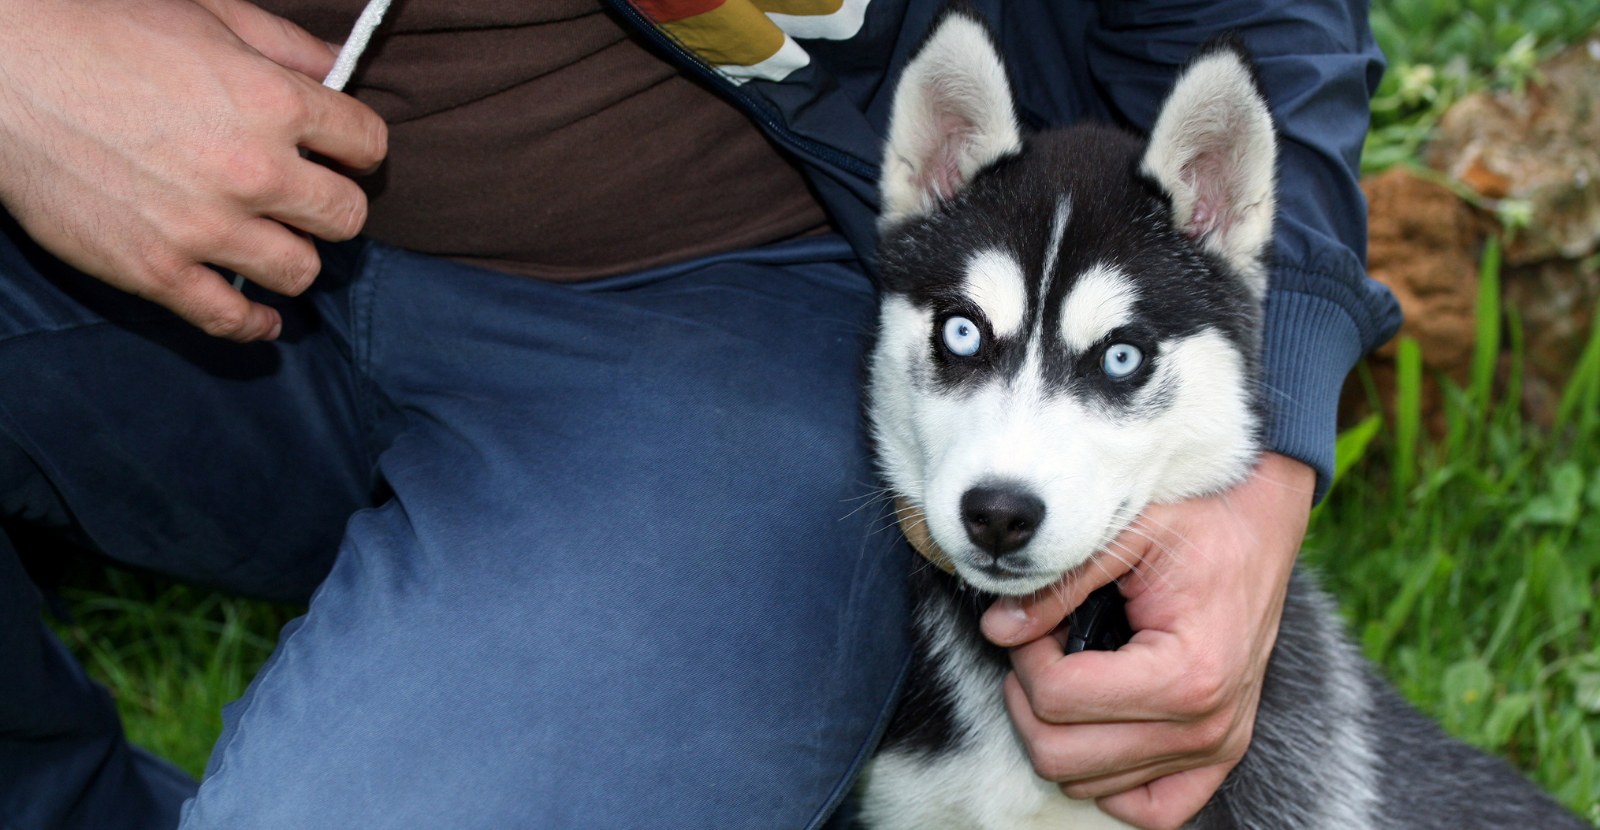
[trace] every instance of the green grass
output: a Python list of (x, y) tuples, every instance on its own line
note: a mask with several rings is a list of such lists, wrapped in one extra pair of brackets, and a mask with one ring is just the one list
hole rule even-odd
[(198, 777), (203, 770), (210, 751), (221, 729), (221, 706), (239, 697), (274, 647), (278, 629), (302, 609), (240, 599), (103, 566), (93, 566), (60, 592), (71, 613), (70, 623), (54, 622), (55, 631), (95, 677), (112, 692), (130, 739), (160, 754)]
[[(1423, 362), (1415, 343), (1402, 341), (1397, 357), (1397, 398), (1390, 424), (1369, 422), (1341, 439), (1342, 482), (1314, 517), (1304, 557), (1322, 568), (1371, 658), (1380, 663), (1405, 695), (1461, 738), (1509, 758), (1567, 804), (1600, 823), (1600, 783), (1596, 779), (1595, 743), (1600, 736), (1600, 644), (1592, 635), (1600, 566), (1600, 357), (1600, 331), (1592, 336), (1561, 397), (1555, 429), (1542, 433), (1522, 421), (1515, 399), (1494, 399), (1503, 334), (1509, 343), (1511, 374), (1497, 388), (1520, 390), (1522, 322), (1499, 303), (1499, 240), (1492, 238), (1482, 261), (1476, 350), (1469, 386), (1463, 390), (1445, 381), (1448, 430), (1442, 441), (1427, 440), (1419, 411)], [(1520, 91), (1539, 78), (1537, 63), (1600, 26), (1600, 0), (1548, 3), (1537, 0), (1374, 0), (1372, 28), (1391, 65), (1378, 91), (1363, 161), (1367, 173), (1415, 161), (1443, 112), (1462, 97), (1487, 87)]]
[[(1593, 819), (1600, 818), (1600, 792), (1595, 747), (1600, 738), (1600, 642), (1592, 631), (1600, 603), (1600, 380), (1600, 337), (1593, 337), (1566, 389), (1556, 430), (1540, 431), (1522, 421), (1517, 400), (1492, 396), (1493, 350), (1500, 332), (1496, 295), (1486, 290), (1479, 307), (1494, 324), (1480, 327), (1479, 352), (1470, 389), (1445, 384), (1448, 428), (1442, 440), (1429, 440), (1420, 425), (1420, 366), (1414, 344), (1401, 343), (1398, 398), (1391, 425), (1358, 427), (1373, 434), (1332, 494), (1314, 518), (1303, 557), (1321, 569), (1368, 654), (1408, 698), (1462, 739), (1510, 759), (1566, 804)], [(1512, 367), (1521, 365), (1520, 325), (1508, 318)], [(1502, 388), (1521, 388), (1515, 370)], [(1353, 429), (1341, 444), (1363, 437)]]

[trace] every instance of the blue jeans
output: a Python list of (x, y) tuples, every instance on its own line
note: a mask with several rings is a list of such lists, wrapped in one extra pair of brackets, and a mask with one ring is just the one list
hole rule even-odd
[(286, 322), (279, 342), (237, 345), (205, 337), (160, 309), (81, 276), (36, 248), (7, 219), (0, 243), (0, 517), (69, 533), (117, 560), (247, 595), (310, 602), (242, 698), (224, 709), (225, 727), (200, 785), (126, 743), (111, 704), (39, 622), (39, 597), (0, 535), (0, 828), (190, 828), (802, 828), (820, 825), (842, 798), (887, 716), (906, 654), (903, 580), (911, 557), (877, 494), (857, 406), (860, 360), (873, 320), (872, 287), (838, 237), (811, 238), (575, 287), (541, 283), (364, 242), (324, 247), (324, 276), (304, 298), (253, 297), (277, 305)]

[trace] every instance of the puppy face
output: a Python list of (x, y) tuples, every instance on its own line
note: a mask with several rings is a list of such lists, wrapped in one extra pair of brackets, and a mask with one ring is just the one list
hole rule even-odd
[(1244, 476), (1258, 450), (1257, 344), (1264, 270), (1259, 259), (1270, 236), (1272, 145), (1270, 121), (1242, 53), (1222, 48), (1186, 68), (1148, 144), (1118, 131), (1084, 126), (1023, 139), (1017, 136), (1004, 71), (982, 24), (958, 11), (944, 15), (900, 82), (885, 165), (884, 300), (870, 386), (870, 408), (882, 467), (893, 489), (921, 509), (931, 536), (969, 583), (993, 593), (1025, 594), (1045, 586), (1098, 551), (1150, 502), (1169, 501), (1225, 487)]

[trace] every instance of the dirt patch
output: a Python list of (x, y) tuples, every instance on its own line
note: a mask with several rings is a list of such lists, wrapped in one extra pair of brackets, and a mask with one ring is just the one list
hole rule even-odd
[[(1401, 333), (1418, 341), (1427, 367), (1463, 384), (1468, 380), (1475, 341), (1479, 257), (1486, 233), (1485, 221), (1473, 208), (1447, 188), (1397, 168), (1362, 182), (1369, 204), (1369, 274), (1395, 292), (1405, 317)], [(1395, 375), (1393, 365), (1397, 339), (1382, 346), (1368, 362), (1383, 401), (1392, 404)], [(1442, 429), (1441, 390), (1430, 375), (1424, 388), (1424, 409), (1437, 428)], [(1366, 395), (1355, 389), (1346, 389), (1344, 417), (1347, 422), (1363, 415), (1367, 408)]]

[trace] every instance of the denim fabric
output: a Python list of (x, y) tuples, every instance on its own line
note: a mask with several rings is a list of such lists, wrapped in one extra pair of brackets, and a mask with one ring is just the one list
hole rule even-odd
[[(874, 305), (869, 283), (842, 239), (815, 238), (576, 287), (545, 284), (372, 245), (325, 246), (325, 276), (307, 297), (278, 303), (287, 323), (280, 343), (237, 346), (196, 335), (160, 310), (103, 288), (33, 250), (12, 228), (0, 256), (0, 506), (10, 518), (64, 526), (120, 560), (250, 594), (289, 599), (316, 592), (243, 698), (225, 709), (225, 727), (197, 796), (183, 807), (183, 828), (805, 827), (819, 825), (843, 794), (884, 720), (905, 658), (903, 577), (911, 556), (879, 500), (860, 422), (857, 383)], [(67, 818), (69, 810), (122, 808), (122, 827), (172, 827), (173, 787), (136, 786), (149, 761), (123, 743), (108, 704), (37, 623), (37, 599), (19, 614), (0, 613), (0, 666), (42, 651), (55, 655), (0, 678), (0, 828), (109, 827)], [(0, 549), (0, 605), (33, 592)]]

